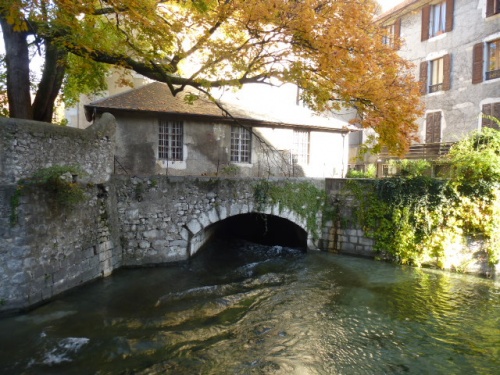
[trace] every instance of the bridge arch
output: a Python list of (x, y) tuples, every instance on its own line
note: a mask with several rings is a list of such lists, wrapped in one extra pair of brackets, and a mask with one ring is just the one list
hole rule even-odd
[(263, 210), (259, 210), (252, 204), (242, 204), (235, 203), (224, 206), (214, 207), (205, 213), (201, 213), (197, 218), (191, 220), (185, 225), (188, 232), (188, 247), (187, 249), (189, 257), (195, 255), (198, 251), (217, 231), (222, 222), (232, 218), (243, 215), (261, 214), (282, 219), (288, 221), (293, 229), (302, 231), (304, 246), (307, 249), (313, 249), (317, 251), (318, 247), (313, 238), (312, 234), (307, 231), (307, 225), (306, 220), (287, 208), (280, 207), (279, 205), (267, 206)]

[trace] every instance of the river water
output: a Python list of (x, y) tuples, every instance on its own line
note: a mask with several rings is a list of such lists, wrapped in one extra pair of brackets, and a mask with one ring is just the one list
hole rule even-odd
[(9, 374), (330, 374), (500, 374), (500, 282), (476, 277), (403, 267), (369, 260), (315, 252), (303, 253), (297, 250), (277, 246), (268, 247), (238, 240), (214, 241), (188, 264), (156, 268), (121, 270), (109, 277), (79, 288), (27, 314), (0, 319), (0, 374)]

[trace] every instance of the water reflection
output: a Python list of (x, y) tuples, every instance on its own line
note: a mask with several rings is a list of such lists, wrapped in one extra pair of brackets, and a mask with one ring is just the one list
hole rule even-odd
[(5, 374), (328, 374), (493, 374), (500, 365), (500, 286), (494, 281), (459, 275), (406, 268), (366, 260), (316, 253), (305, 254), (296, 250), (234, 241), (214, 243), (189, 264), (174, 267), (120, 271), (111, 277), (84, 287), (60, 299), (22, 316), (0, 320), (0, 373)]

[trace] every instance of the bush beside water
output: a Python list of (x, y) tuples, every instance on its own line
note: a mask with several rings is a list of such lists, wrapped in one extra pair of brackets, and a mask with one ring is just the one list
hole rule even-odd
[(454, 145), (447, 156), (438, 162), (449, 165), (449, 176), (445, 179), (439, 179), (423, 176), (424, 164), (401, 163), (401, 175), (373, 181), (370, 188), (354, 180), (348, 182), (346, 194), (354, 195), (359, 203), (356, 212), (357, 223), (367, 235), (375, 240), (375, 248), (382, 256), (401, 263), (419, 266), (423, 264), (433, 264), (441, 268), (454, 268), (459, 270), (463, 265), (456, 260), (462, 244), (469, 238), (479, 238), (485, 240), (487, 255), (491, 265), (498, 263), (500, 254), (500, 132), (485, 128)]

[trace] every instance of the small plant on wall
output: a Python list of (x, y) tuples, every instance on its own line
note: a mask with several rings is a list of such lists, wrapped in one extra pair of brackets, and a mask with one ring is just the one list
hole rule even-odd
[(64, 166), (56, 165), (41, 169), (36, 172), (29, 178), (19, 181), (14, 194), (11, 199), (11, 206), (12, 210), (11, 217), (11, 224), (17, 223), (18, 217), (17, 209), (20, 203), (20, 198), (27, 188), (33, 188), (38, 189), (47, 193), (51, 203), (58, 207), (71, 207), (85, 200), (84, 190), (76, 180), (76, 177), (84, 173), (78, 166)]

